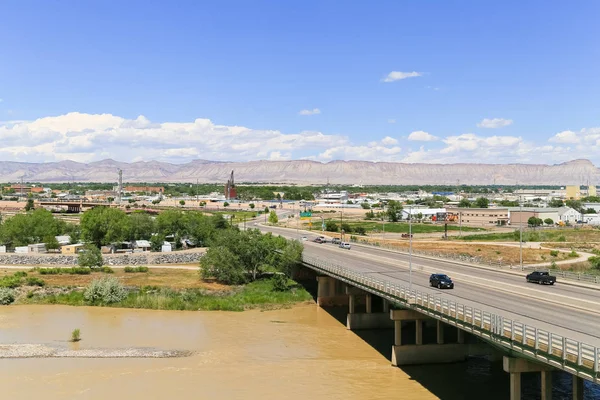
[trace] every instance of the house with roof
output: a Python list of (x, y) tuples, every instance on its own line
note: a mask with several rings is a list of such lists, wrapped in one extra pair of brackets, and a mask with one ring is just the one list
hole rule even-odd
[(582, 216), (580, 212), (570, 207), (560, 207), (558, 210), (559, 221), (563, 222), (564, 223), (576, 223), (581, 220), (581, 216)]

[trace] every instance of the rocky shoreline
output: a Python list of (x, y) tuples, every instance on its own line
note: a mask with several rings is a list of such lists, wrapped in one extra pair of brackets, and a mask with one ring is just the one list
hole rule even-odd
[(167, 358), (186, 357), (192, 355), (192, 352), (181, 350), (161, 350), (146, 348), (101, 349), (96, 349), (92, 348), (86, 349), (67, 349), (69, 348), (50, 345), (32, 344), (9, 344), (7, 345), (0, 345), (0, 359), (10, 358), (14, 359), (23, 358)]
[[(113, 266), (140, 265), (184, 264), (198, 262), (201, 257), (205, 254), (206, 249), (195, 249), (193, 250), (180, 251), (169, 253), (156, 253), (150, 252), (126, 254), (107, 254), (103, 255), (103, 259), (104, 265)], [(19, 265), (28, 266), (51, 265), (78, 265), (78, 255), (46, 254), (0, 254), (0, 265)]]

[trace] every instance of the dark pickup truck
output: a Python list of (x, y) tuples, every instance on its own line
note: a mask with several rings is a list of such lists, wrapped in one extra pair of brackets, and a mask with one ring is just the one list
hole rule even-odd
[(547, 285), (553, 285), (556, 281), (556, 277), (551, 275), (547, 272), (536, 271), (531, 273), (526, 276), (526, 281), (530, 283), (535, 283)]

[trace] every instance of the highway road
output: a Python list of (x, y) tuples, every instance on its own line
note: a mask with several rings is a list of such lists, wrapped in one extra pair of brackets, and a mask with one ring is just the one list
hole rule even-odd
[[(526, 283), (524, 276), (438, 260), (433, 260), (412, 255), (412, 287), (420, 291), (433, 294), (466, 305), (501, 315), (526, 324), (577, 340), (600, 348), (600, 290), (556, 283), (553, 287)], [(351, 250), (342, 249), (330, 243), (321, 244), (310, 242), (318, 234), (306, 234), (290, 229), (261, 226), (257, 224), (253, 227), (299, 240), (299, 236), (307, 236), (309, 240), (303, 241), (305, 254), (360, 272), (371, 275), (376, 278), (405, 286), (409, 286), (408, 255), (365, 246), (352, 246)], [(429, 286), (428, 278), (431, 273), (447, 273), (455, 283), (455, 290), (440, 290)]]

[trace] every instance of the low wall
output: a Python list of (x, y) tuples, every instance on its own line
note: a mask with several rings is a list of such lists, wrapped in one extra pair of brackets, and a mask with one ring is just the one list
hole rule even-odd
[[(168, 253), (152, 252), (125, 254), (109, 254), (103, 255), (104, 265), (114, 266), (121, 265), (152, 265), (173, 264), (196, 263), (205, 252), (205, 249), (197, 249), (193, 251), (172, 252)], [(0, 254), (0, 265), (22, 265), (26, 266), (49, 265), (77, 265), (77, 255), (47, 254)]]

